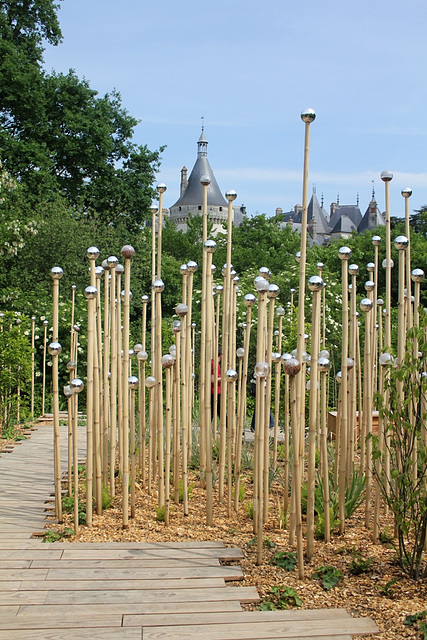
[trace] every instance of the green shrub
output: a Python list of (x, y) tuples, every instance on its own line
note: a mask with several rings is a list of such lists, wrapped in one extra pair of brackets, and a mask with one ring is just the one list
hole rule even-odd
[(317, 580), (321, 582), (323, 589), (327, 591), (336, 586), (342, 577), (342, 572), (333, 566), (321, 566), (315, 570), (312, 577)]

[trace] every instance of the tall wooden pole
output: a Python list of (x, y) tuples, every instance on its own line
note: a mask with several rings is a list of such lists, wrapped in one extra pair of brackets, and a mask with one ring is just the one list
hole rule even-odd
[(385, 185), (385, 206), (386, 228), (386, 260), (385, 264), (386, 286), (385, 309), (385, 326), (384, 333), (385, 347), (389, 349), (391, 346), (391, 271), (392, 267), (391, 256), (391, 232), (390, 209), (390, 181), (392, 180), (393, 176), (392, 172), (386, 170), (381, 173), (381, 178)]
[(109, 422), (110, 430), (109, 436), (110, 442), (110, 492), (112, 497), (115, 497), (116, 444), (117, 440), (117, 375), (118, 371), (117, 362), (117, 353), (116, 342), (117, 338), (116, 313), (116, 280), (115, 271), (118, 264), (118, 258), (115, 256), (109, 256), (108, 261), (111, 275), (110, 286), (110, 335), (111, 349), (110, 408)]
[(58, 357), (62, 348), (58, 340), (59, 291), (59, 280), (63, 274), (63, 270), (59, 267), (54, 267), (50, 270), (53, 281), (53, 325), (52, 341), (49, 346), (49, 353), (52, 357), (52, 373), (53, 407), (54, 429), (54, 468), (55, 490), (55, 512), (58, 522), (62, 522), (61, 472), (60, 447), (59, 420), (59, 408), (58, 367)]
[(339, 256), (342, 262), (342, 335), (341, 358), (341, 400), (341, 447), (339, 477), (339, 504), (340, 532), (343, 533), (345, 529), (345, 492), (347, 465), (348, 422), (348, 342), (349, 336), (348, 332), (349, 322), (348, 289), (348, 261), (351, 255), (351, 250), (347, 247), (341, 247), (339, 250)]

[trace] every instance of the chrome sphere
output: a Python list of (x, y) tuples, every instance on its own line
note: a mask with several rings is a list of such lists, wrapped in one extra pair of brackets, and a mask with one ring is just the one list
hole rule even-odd
[(181, 328), (181, 322), (178, 320), (174, 320), (172, 323), (172, 330), (175, 334), (180, 332)]
[(232, 369), (228, 369), (225, 374), (225, 379), (226, 377), (227, 382), (233, 382), (237, 379), (238, 375), (236, 370)]
[(299, 263), (301, 259), (301, 252), (299, 251), (297, 251), (295, 255), (295, 260)]
[(357, 264), (351, 263), (348, 268), (350, 275), (357, 275), (359, 271), (359, 268)]
[(210, 239), (204, 243), (204, 248), (207, 253), (214, 253), (217, 247), (217, 245), (215, 241)]
[(272, 362), (277, 363), (279, 363), (281, 360), (281, 354), (278, 352), (272, 352), (271, 357)]
[(180, 266), (180, 271), (182, 275), (187, 275), (188, 273), (187, 263)]
[(285, 359), (282, 358), (283, 366), (285, 373), (291, 377), (296, 376), (294, 375), (298, 374), (301, 369), (301, 365), (298, 359), (294, 357), (292, 357)]
[(244, 357), (245, 353), (245, 349), (242, 347), (241, 347), (236, 350), (236, 354), (239, 359), (242, 359)]
[[(124, 290), (122, 290), (120, 296), (122, 301), (126, 300), (125, 299), (126, 291)], [(131, 300), (133, 295), (131, 291), (129, 291), (129, 300)]]
[(84, 389), (84, 385), (83, 381), (79, 378), (75, 378), (70, 381), (70, 385), (72, 389), (73, 389), (75, 393), (79, 393)]
[(217, 285), (215, 288), (215, 289), (217, 293), (217, 294), (221, 294), (223, 290), (223, 285)]
[(266, 267), (261, 267), (259, 270), (259, 274), (260, 276), (265, 278), (265, 279), (269, 280), (271, 276), (271, 271)]
[(76, 362), (72, 361), (69, 361), (66, 366), (68, 371), (74, 371), (76, 368)]
[(270, 367), (268, 363), (264, 361), (263, 361), (256, 363), (254, 370), (254, 376), (257, 378), (267, 378), (270, 372)]
[(373, 303), (369, 298), (365, 298), (361, 300), (360, 305), (361, 310), (365, 312), (369, 312), (372, 308), (373, 307)]
[[(77, 334), (80, 330), (80, 326), (77, 324), (76, 323), (73, 327), (73, 329)], [(46, 320), (45, 323), (46, 324), (48, 324)]]
[(394, 243), (395, 247), (398, 251), (405, 250), (406, 250), (409, 244), (409, 241), (407, 237), (403, 235), (400, 235), (395, 239)]
[(307, 108), (301, 112), (301, 119), (304, 123), (309, 124), (310, 124), (315, 120), (316, 116), (316, 115), (315, 111), (311, 108)]
[(170, 355), (172, 355), (175, 360), (176, 358), (177, 349), (175, 344), (171, 344), (173, 345), (170, 345), (169, 350)]
[(95, 273), (96, 279), (98, 279), (99, 280), (104, 272), (104, 268), (101, 266), (96, 266), (95, 269)]
[(280, 293), (280, 289), (278, 285), (274, 284), (270, 284), (269, 286), (268, 293), (268, 298), (276, 298), (279, 294)]
[(143, 304), (149, 303), (148, 302), (149, 298), (148, 295), (143, 295), (142, 297), (141, 295), (141, 300)]
[(53, 356), (57, 356), (61, 353), (62, 349), (61, 343), (57, 342), (51, 342), (48, 346), (48, 350), (49, 354)]
[(372, 238), (372, 242), (374, 246), (379, 246), (381, 242), (381, 237), (378, 235), (374, 235)]
[(251, 307), (255, 305), (256, 299), (255, 295), (254, 295), (250, 293), (244, 296), (244, 303), (246, 306), (247, 307)]
[(232, 190), (228, 190), (225, 194), (226, 199), (230, 202), (234, 201), (237, 197), (237, 195), (236, 191)]
[(367, 271), (370, 272), (374, 272), (375, 268), (375, 263), (371, 262), (367, 263)]
[(92, 246), (87, 249), (87, 255), (88, 259), (93, 260), (97, 259), (99, 257), (99, 253), (100, 253), (98, 248), (94, 246)]
[(281, 358), (283, 362), (286, 360), (290, 359), (293, 356), (290, 354), (285, 352), (285, 353), (282, 354)]
[(201, 182), (202, 186), (209, 186), (211, 182), (210, 177), (207, 175), (203, 175), (200, 179), (200, 184)]
[[(382, 262), (382, 266), (385, 270), (387, 267), (387, 259), (384, 259)], [(393, 259), (390, 259), (390, 268), (392, 268), (394, 267), (394, 263)]]
[(318, 367), (319, 371), (323, 373), (329, 371), (331, 367), (331, 364), (329, 358), (325, 357), (319, 357), (318, 362)]
[(143, 350), (143, 348), (142, 344), (138, 343), (137, 342), (134, 346), (134, 352), (138, 354), (139, 352)]
[(386, 182), (390, 182), (391, 181), (393, 177), (393, 173), (392, 172), (388, 170), (384, 170), (381, 174), (380, 176), (382, 181)]
[(315, 292), (319, 291), (323, 289), (324, 283), (323, 279), (320, 276), (316, 275), (315, 276), (311, 276), (308, 281), (308, 286), (310, 290), (310, 291)]
[(366, 291), (373, 291), (375, 287), (375, 283), (371, 280), (367, 280), (364, 285)]
[(56, 266), (51, 269), (51, 275), (52, 279), (57, 280), (59, 280), (62, 276), (63, 275), (63, 271), (61, 267)]
[(328, 358), (329, 360), (330, 355), (329, 351), (325, 349), (319, 352), (319, 359), (323, 357)]
[(198, 266), (196, 262), (194, 261), (189, 261), (187, 264), (187, 269), (189, 273), (194, 273), (197, 269)]
[(347, 369), (349, 370), (353, 369), (354, 365), (355, 364), (353, 359), (349, 357), (347, 359)]
[(151, 207), (150, 208), (150, 212), (153, 216), (154, 215), (158, 212), (158, 207), (157, 205), (153, 203)]
[(86, 299), (90, 300), (96, 298), (98, 291), (96, 287), (89, 285), (89, 286), (85, 288), (85, 295)]
[(129, 388), (133, 390), (137, 389), (139, 385), (139, 381), (137, 377), (132, 375), (128, 379)]
[(156, 383), (156, 381), (155, 377), (151, 376), (147, 376), (145, 380), (145, 386), (150, 389), (154, 387)]
[(217, 269), (216, 265), (212, 264), (211, 267), (211, 273), (214, 274), (216, 273)]
[(163, 193), (167, 190), (167, 186), (163, 183), (159, 183), (156, 188), (159, 193)]
[(349, 259), (351, 256), (351, 250), (349, 247), (345, 246), (341, 247), (340, 248), (338, 254), (339, 254), (339, 258), (342, 260), (349, 260)]
[(412, 189), (408, 187), (401, 190), (401, 195), (405, 198), (409, 198), (412, 194)]
[(340, 384), (342, 381), (342, 372), (340, 371), (338, 371), (335, 377), (336, 381)]
[(175, 359), (172, 354), (168, 353), (162, 356), (161, 361), (163, 367), (167, 368), (171, 368), (175, 363)]
[(148, 357), (147, 351), (141, 350), (137, 352), (137, 360), (143, 362), (147, 361)]
[(108, 259), (104, 259), (101, 264), (102, 264), (103, 269), (105, 270), (109, 270), (110, 268), (110, 266), (108, 262)]
[(74, 393), (73, 389), (69, 386), (71, 385), (65, 385), (63, 388), (64, 395), (67, 397), (71, 397)]
[(285, 315), (285, 311), (284, 307), (280, 306), (278, 308), (277, 306), (276, 312), (277, 316), (281, 317)]
[(124, 273), (124, 266), (122, 264), (118, 263), (116, 267), (116, 274), (120, 275)]
[(117, 257), (115, 256), (110, 256), (107, 260), (108, 264), (110, 269), (115, 269), (117, 266), (119, 262)]
[(264, 293), (268, 292), (269, 288), (269, 282), (264, 278), (260, 276), (255, 279), (256, 280), (255, 285), (256, 288), (259, 293)]
[(320, 262), (318, 262), (317, 265), (316, 265), (319, 270), (322, 270), (324, 267), (324, 263)]
[(121, 250), (121, 255), (126, 259), (128, 259), (132, 258), (135, 252), (135, 249), (130, 245), (124, 245)]
[(382, 353), (379, 357), (379, 362), (381, 366), (392, 365), (393, 365), (394, 361), (394, 360), (393, 356), (389, 353), (385, 352), (386, 353)]
[(180, 303), (177, 305), (175, 310), (178, 316), (182, 317), (186, 315), (188, 313), (189, 309), (187, 305), (183, 303)]
[(163, 292), (165, 287), (164, 282), (160, 279), (158, 279), (154, 281), (152, 287), (153, 291), (157, 293)]
[(425, 277), (425, 274), (423, 270), (419, 268), (416, 268), (412, 270), (411, 274), (411, 278), (413, 282), (419, 283), (423, 281)]
[(377, 306), (379, 306), (380, 307), (384, 305), (384, 300), (382, 298), (378, 298), (377, 301)]

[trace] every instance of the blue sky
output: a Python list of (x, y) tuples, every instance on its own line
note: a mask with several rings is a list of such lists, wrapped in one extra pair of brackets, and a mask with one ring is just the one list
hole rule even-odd
[(427, 203), (427, 123), (424, 111), (427, 100), (425, 26), (427, 22), (427, 5), (424, 0), (358, 0), (352, 3), (341, 0), (263, 0), (214, 0), (205, 3), (192, 0), (63, 0), (59, 13), (64, 42), (58, 47), (48, 47), (45, 53), (45, 69), (65, 72), (72, 68), (102, 95), (116, 87), (129, 113), (142, 121), (135, 130), (135, 141), (154, 150), (165, 144), (158, 181), (167, 183), (163, 206), (170, 207), (179, 197), (180, 170), (184, 164), (191, 170), (195, 160), (203, 115), (208, 142), (208, 157), (222, 191), (236, 189), (237, 203), (246, 205), (249, 214), (264, 213), (271, 217), (278, 206), (287, 211), (302, 200), (302, 177), (304, 126), (299, 117), (302, 110), (311, 106), (318, 116), (311, 126), (310, 193), (315, 185), (319, 200), (323, 193), (326, 209), (338, 196), (341, 204), (355, 203), (358, 192), (363, 214), (370, 200), (373, 183), (380, 208), (384, 209), (384, 186), (379, 175), (386, 168), (395, 174), (390, 186), (392, 216), (405, 214), (401, 188), (412, 187), (411, 210)]

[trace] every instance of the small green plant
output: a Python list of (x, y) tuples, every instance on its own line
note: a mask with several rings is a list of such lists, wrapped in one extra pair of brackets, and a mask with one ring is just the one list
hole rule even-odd
[[(324, 539), (325, 535), (325, 522), (324, 513), (319, 513), (318, 516), (315, 527), (315, 534), (316, 538), (320, 539)], [(339, 526), (340, 522), (336, 512), (333, 507), (330, 507), (330, 530), (332, 530)]]
[(164, 522), (165, 518), (165, 507), (164, 505), (162, 506), (157, 507), (156, 512), (156, 520), (159, 522)]
[(393, 534), (390, 529), (389, 527), (385, 527), (384, 530), (380, 531), (379, 536), (379, 541), (383, 544), (389, 544), (393, 542), (394, 538)]
[(357, 576), (367, 572), (369, 570), (370, 566), (374, 560), (374, 557), (367, 558), (363, 558), (359, 552), (353, 552), (353, 559), (350, 565), (349, 570), (351, 574)]
[(250, 502), (245, 505), (245, 507), (247, 512), (250, 518), (253, 520), (254, 510), (253, 502)]
[[(180, 479), (178, 484), (179, 498), (179, 502), (182, 503), (184, 499), (184, 494), (183, 483), (182, 479)], [(194, 484), (190, 484), (187, 488), (187, 494), (188, 500), (191, 496), (192, 490), (194, 488)]]
[(379, 589), (381, 594), (385, 597), (391, 597), (393, 594), (392, 588), (399, 580), (399, 578), (394, 578), (390, 580), (384, 585), (379, 585)]
[(353, 468), (353, 471), (350, 482), (346, 484), (345, 493), (345, 514), (346, 518), (350, 518), (361, 504), (364, 499), (364, 491), (366, 483), (366, 475), (359, 469)]
[(105, 487), (102, 483), (102, 509), (105, 510), (109, 508), (113, 502), (114, 499), (110, 494), (107, 487)]
[(297, 560), (296, 553), (294, 552), (277, 552), (270, 561), (270, 563), (284, 569), (288, 571), (293, 571), (295, 568)]
[(43, 542), (48, 543), (52, 543), (60, 541), (61, 539), (69, 537), (74, 534), (73, 529), (67, 528), (63, 530), (65, 531), (60, 531), (60, 532), (52, 530), (48, 530), (44, 533), (43, 538)]
[(289, 607), (297, 607), (302, 605), (302, 601), (297, 592), (292, 588), (283, 585), (272, 586), (270, 590), (270, 596), (263, 601), (260, 605), (260, 610), (275, 610), (286, 609)]
[(342, 577), (342, 572), (333, 566), (322, 566), (317, 568), (313, 574), (313, 578), (320, 581), (324, 590), (328, 591), (336, 586)]
[(427, 610), (414, 614), (409, 615), (405, 618), (404, 623), (405, 626), (415, 626), (423, 639), (423, 640), (427, 640), (427, 622), (425, 621), (427, 617)]

